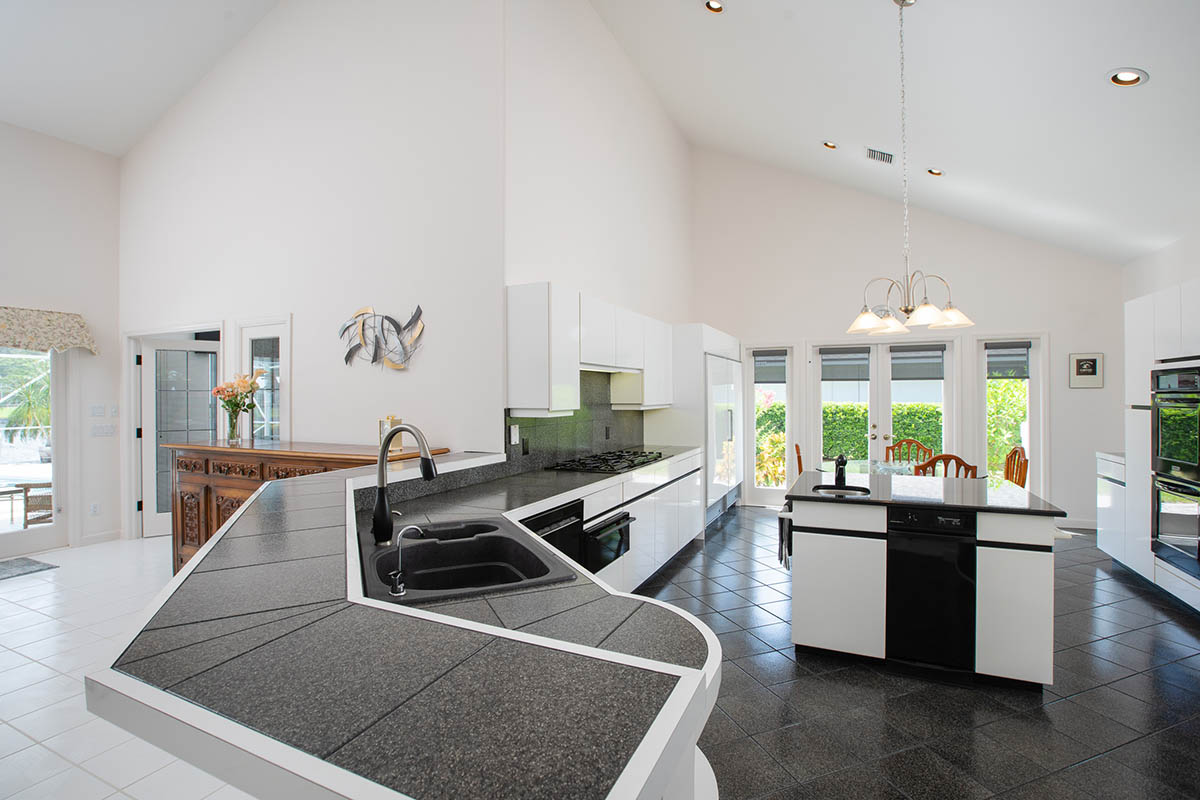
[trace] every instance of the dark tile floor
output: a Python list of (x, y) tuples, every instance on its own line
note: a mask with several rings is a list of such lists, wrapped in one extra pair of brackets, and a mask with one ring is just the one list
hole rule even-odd
[(776, 562), (776, 516), (770, 509), (736, 508), (709, 527), (703, 546), (692, 544), (639, 591), (695, 613), (719, 635), (725, 658), (720, 696), (699, 743), (716, 773), (722, 800), (818, 798), (1079, 798), (1200, 798), (1200, 617), (1161, 594), (1096, 549), (1094, 536), (1084, 534), (1056, 543), (1056, 683), (1041, 689), (950, 685), (893, 671), (878, 663), (847, 656), (796, 651), (790, 644), (790, 577)]

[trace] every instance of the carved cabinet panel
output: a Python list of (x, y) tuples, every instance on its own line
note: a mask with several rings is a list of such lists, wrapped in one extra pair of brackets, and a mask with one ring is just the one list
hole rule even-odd
[(308, 464), (304, 465), (279, 463), (267, 463), (266, 468), (266, 480), (274, 480), (290, 478), (322, 473), (328, 470), (327, 466)]
[(209, 472), (214, 475), (244, 478), (251, 480), (259, 481), (263, 479), (263, 471), (261, 462), (252, 461), (212, 459), (209, 462)]
[(235, 486), (220, 484), (215, 484), (211, 488), (213, 530), (214, 534), (254, 492), (257, 487)]
[(174, 517), (176, 561), (176, 570), (208, 540), (210, 533), (210, 519), (208, 494), (209, 488), (203, 478), (184, 477), (182, 473), (177, 480), (174, 495)]

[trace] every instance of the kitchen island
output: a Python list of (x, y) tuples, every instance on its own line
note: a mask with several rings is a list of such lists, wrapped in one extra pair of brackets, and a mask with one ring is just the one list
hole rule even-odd
[[(149, 611), (146, 624), (111, 668), (86, 679), (90, 710), (258, 797), (546, 797), (715, 797), (715, 781), (696, 745), (719, 688), (721, 651), (714, 634), (688, 614), (654, 600), (623, 594), (582, 570), (523, 528), (526, 544), (571, 567), (572, 580), (523, 590), (497, 591), (439, 604), (403, 605), (364, 598), (356, 539), (370, 507), (354, 494), (369, 478), (369, 468), (265, 483), (175, 577)], [(437, 460), (450, 491), (395, 503), (403, 524), (478, 518), (500, 513), (514, 523), (548, 505), (592, 493), (616, 480), (611, 476), (528, 475), (463, 487), (452, 471), (497, 459), (454, 453)], [(392, 465), (388, 487), (417, 476), (415, 466)]]
[(805, 472), (786, 493), (787, 507), (781, 514), (781, 546), (790, 547), (793, 582), (792, 642), (797, 645), (860, 655), (966, 675), (977, 674), (1043, 684), (1053, 683), (1053, 582), (1055, 519), (1066, 513), (1013, 483), (995, 479), (966, 479), (901, 475), (849, 474), (845, 483), (854, 494), (830, 493), (824, 488), (835, 483), (833, 472)]

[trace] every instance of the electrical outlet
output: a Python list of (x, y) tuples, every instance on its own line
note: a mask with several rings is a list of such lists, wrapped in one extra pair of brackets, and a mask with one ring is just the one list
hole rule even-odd
[(607, 440), (611, 439), (611, 427), (609, 426), (605, 426), (605, 439)]
[(521, 439), (522, 455), (529, 455), (530, 451), (529, 442), (528, 438)]
[(94, 404), (90, 406), (90, 416), (94, 418), (98, 417), (102, 418), (106, 416), (106, 406), (103, 404)]
[(519, 444), (521, 440), (520, 441), (519, 424), (513, 424), (509, 426), (509, 444), (514, 446)]
[(91, 503), (89, 507), (89, 512), (91, 516), (98, 516), (100, 513), (100, 503)]

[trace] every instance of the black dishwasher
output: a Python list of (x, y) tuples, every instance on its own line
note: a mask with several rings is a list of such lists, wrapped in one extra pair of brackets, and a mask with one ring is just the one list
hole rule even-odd
[(952, 669), (973, 671), (975, 659), (976, 571), (976, 516), (974, 512), (917, 507), (891, 506), (887, 512), (886, 658), (893, 660)]

